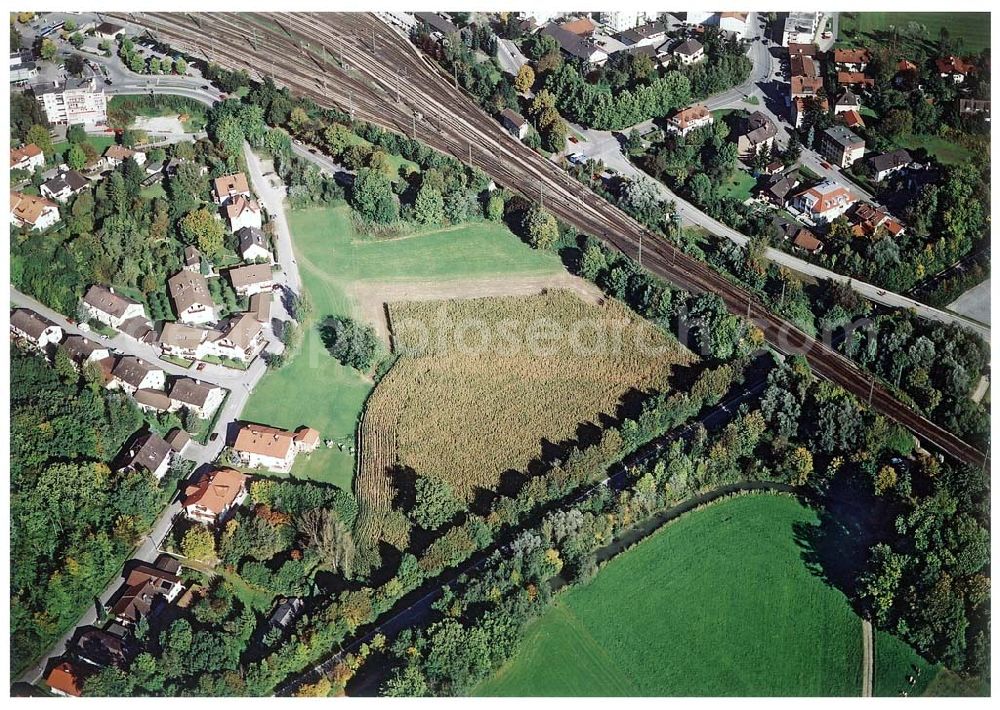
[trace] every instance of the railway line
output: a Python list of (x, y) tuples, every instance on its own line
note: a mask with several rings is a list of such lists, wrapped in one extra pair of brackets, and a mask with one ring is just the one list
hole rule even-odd
[(884, 415), (913, 430), (922, 441), (969, 465), (985, 465), (987, 456), (972, 445), (913, 411), (848, 359), (767, 310), (752, 294), (661, 238), (513, 138), (459, 90), (403, 37), (373, 15), (356, 13), (279, 13), (257, 14), (209, 13), (137, 13), (118, 16), (146, 28), (167, 43), (230, 69), (244, 69), (261, 78), (270, 75), (276, 84), (324, 105), (349, 110), (354, 117), (415, 138), (482, 170), (498, 184), (541, 202), (547, 211), (584, 233), (594, 235), (659, 276), (693, 292), (718, 293), (730, 311), (745, 317), (759, 327), (768, 343), (782, 354), (804, 354), (816, 374), (836, 383)]

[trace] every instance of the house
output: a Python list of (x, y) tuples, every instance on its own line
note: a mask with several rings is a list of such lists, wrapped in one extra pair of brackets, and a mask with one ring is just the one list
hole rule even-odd
[(247, 200), (251, 199), (251, 194), (248, 182), (245, 174), (240, 172), (216, 178), (213, 183), (213, 195), (217, 205), (222, 206), (227, 204), (238, 197), (242, 197)]
[(206, 278), (199, 273), (183, 270), (168, 279), (168, 290), (173, 301), (178, 319), (182, 322), (187, 323), (200, 324), (214, 322), (219, 318), (209, 290)]
[(122, 389), (130, 394), (140, 389), (155, 389), (162, 390), (165, 385), (165, 371), (135, 356), (123, 356), (117, 362), (112, 371), (112, 380), (108, 388), (115, 389)]
[(25, 308), (19, 308), (10, 313), (10, 332), (17, 338), (30, 344), (36, 348), (43, 351), (51, 344), (57, 344), (62, 340), (63, 334), (62, 328), (43, 316)]
[(509, 108), (504, 108), (500, 114), (500, 119), (501, 123), (506, 130), (519, 140), (523, 140), (528, 135), (529, 129), (529, 124), (523, 116)]
[(790, 57), (790, 76), (798, 76), (813, 79), (820, 77), (820, 70), (818, 62), (812, 56), (804, 55), (795, 55)]
[(247, 296), (266, 291), (272, 291), (274, 284), (272, 268), (270, 264), (253, 264), (228, 269), (227, 274), (238, 296)]
[(197, 359), (204, 354), (203, 346), (212, 331), (178, 322), (166, 322), (163, 326), (158, 342), (164, 354), (177, 357)]
[(24, 49), (11, 52), (9, 58), (9, 82), (14, 85), (24, 85), (38, 76), (38, 68), (36, 64), (33, 60), (33, 54), (31, 50)]
[(111, 41), (115, 40), (124, 30), (122, 26), (108, 22), (103, 22), (95, 28), (95, 33), (98, 38)]
[(426, 24), (433, 34), (437, 34), (439, 39), (459, 31), (457, 27), (447, 19), (438, 13), (424, 12), (413, 13), (417, 20)]
[(791, 172), (784, 174), (779, 173), (772, 176), (764, 187), (760, 191), (760, 197), (779, 208), (785, 208), (791, 195), (800, 182), (796, 173)]
[(173, 451), (177, 455), (182, 455), (191, 442), (191, 436), (181, 428), (175, 428), (169, 432), (165, 439)]
[(10, 152), (10, 170), (19, 170), (33, 172), (38, 168), (44, 166), (45, 162), (44, 153), (36, 144), (32, 143), (18, 148), (12, 148)]
[(113, 288), (95, 284), (90, 287), (85, 295), (82, 303), (90, 317), (114, 329), (119, 329), (124, 321), (134, 318), (145, 318), (146, 314), (143, 305), (137, 301), (117, 293)]
[(815, 58), (818, 52), (818, 46), (814, 43), (810, 42), (808, 43), (791, 43), (787, 45), (788, 54), (790, 59), (797, 56), (807, 56)]
[(837, 82), (838, 86), (857, 86), (863, 88), (869, 88), (874, 86), (874, 79), (861, 72), (855, 72), (837, 71)]
[(991, 112), (991, 100), (963, 99), (958, 100), (958, 109), (959, 115), (965, 117), (978, 115), (982, 114), (987, 122), (990, 122)]
[(618, 39), (624, 44), (631, 47), (650, 46), (661, 44), (666, 38), (667, 27), (665, 23), (658, 21), (653, 21), (626, 29), (619, 34)]
[(919, 77), (919, 69), (916, 64), (906, 59), (901, 59), (897, 65), (897, 70), (892, 82), (896, 88), (903, 89), (912, 89), (916, 87)]
[(254, 316), (248, 313), (244, 313), (229, 320), (227, 325), (220, 331), (211, 333), (208, 341), (210, 353), (219, 357), (228, 358), (245, 362), (251, 362), (267, 344), (262, 325)]
[(847, 87), (841, 94), (836, 101), (834, 107), (834, 114), (836, 115), (850, 111), (854, 111), (859, 112), (861, 108), (861, 104), (860, 99)]
[(857, 198), (845, 187), (834, 181), (827, 180), (795, 195), (792, 201), (792, 205), (816, 223), (831, 222), (844, 213), (856, 202)]
[(906, 149), (898, 149), (893, 151), (874, 156), (870, 159), (873, 175), (874, 182), (881, 182), (894, 173), (907, 167), (913, 162), (912, 158)]
[(229, 468), (212, 470), (201, 476), (197, 482), (186, 487), (182, 504), (186, 516), (190, 519), (206, 525), (212, 525), (223, 522), (229, 512), (240, 505), (247, 495), (247, 483), (250, 476)]
[(114, 144), (107, 147), (102, 158), (102, 164), (109, 169), (115, 169), (131, 157), (139, 166), (145, 164), (147, 155), (143, 152), (130, 149), (123, 145)]
[(821, 77), (796, 76), (792, 76), (790, 80), (790, 96), (793, 100), (797, 98), (813, 98), (819, 96), (820, 91), (823, 87), (823, 81)]
[(672, 49), (670, 53), (683, 65), (693, 65), (707, 58), (702, 43), (694, 39), (687, 39)]
[(824, 244), (810, 231), (804, 227), (797, 230), (792, 240), (793, 245), (811, 254), (815, 254), (822, 251)]
[(125, 670), (137, 652), (136, 646), (126, 639), (95, 627), (89, 627), (80, 634), (72, 646), (74, 655), (81, 661), (96, 667), (114, 667)]
[(226, 393), (225, 389), (215, 385), (201, 382), (187, 377), (179, 377), (173, 381), (169, 397), (172, 411), (182, 408), (186, 408), (200, 419), (207, 419), (211, 417), (222, 403)]
[(122, 593), (108, 613), (124, 627), (134, 626), (142, 619), (155, 615), (164, 604), (169, 604), (177, 598), (184, 588), (180, 577), (157, 566), (153, 566), (143, 563), (134, 567), (127, 575)]
[(961, 83), (965, 81), (966, 77), (976, 72), (975, 65), (962, 59), (962, 58), (949, 55), (949, 56), (935, 60), (935, 64), (940, 77), (944, 79), (950, 79), (955, 83)]
[(747, 30), (748, 12), (724, 12), (691, 11), (687, 12), (686, 24), (704, 27), (718, 27), (720, 31), (738, 40), (744, 38)]
[(855, 48), (851, 49), (834, 49), (834, 62), (838, 70), (850, 72), (863, 72), (871, 61), (871, 54), (869, 50), (865, 48)]
[(682, 136), (686, 135), (692, 131), (714, 123), (714, 118), (709, 110), (703, 105), (696, 105), (679, 111), (667, 120), (667, 129)]
[(239, 250), (242, 260), (249, 262), (254, 262), (260, 260), (264, 260), (269, 263), (273, 263), (274, 259), (269, 247), (268, 237), (260, 228), (245, 227), (240, 229), (235, 233), (239, 240)]
[(281, 599), (268, 619), (268, 623), (271, 628), (286, 629), (298, 618), (304, 608), (304, 602), (301, 598), (293, 597)]
[(31, 89), (50, 124), (103, 124), (107, 122), (107, 96), (102, 85), (99, 91), (95, 75), (79, 79), (68, 77), (62, 82), (45, 82), (32, 85)]
[(819, 23), (819, 12), (789, 12), (786, 17), (783, 25), (781, 45), (787, 47), (792, 44), (813, 44)]
[(864, 120), (862, 116), (858, 111), (852, 110), (840, 114), (845, 126), (851, 129), (865, 126)]
[(146, 471), (159, 480), (165, 476), (172, 460), (172, 449), (166, 441), (152, 431), (138, 436), (126, 450), (120, 461), (119, 471)]
[(843, 126), (832, 126), (824, 131), (820, 137), (820, 152), (824, 155), (833, 163), (842, 168), (850, 166), (864, 155), (865, 141)]
[(273, 296), (271, 292), (262, 292), (250, 296), (249, 311), (260, 324), (267, 324), (270, 322), (270, 311), (273, 300)]
[[(566, 26), (577, 27), (572, 23), (565, 23), (565, 27), (555, 23), (550, 23), (541, 30), (542, 35), (551, 37), (556, 40), (562, 51), (571, 56), (583, 60), (586, 64), (600, 65), (606, 62), (609, 55), (592, 40), (589, 33), (582, 35), (575, 32), (571, 29), (567, 29)], [(580, 25), (578, 29), (582, 29), (584, 25)]]
[(74, 196), (90, 186), (90, 181), (76, 170), (67, 170), (61, 172), (49, 180), (41, 184), (40, 189), (42, 195), (63, 204)]
[(759, 111), (755, 111), (743, 122), (741, 131), (737, 139), (737, 145), (739, 157), (745, 159), (757, 154), (762, 150), (770, 151), (777, 133), (777, 127), (765, 114)]
[(263, 223), (262, 212), (259, 203), (255, 200), (237, 196), (223, 206), (222, 210), (229, 224), (231, 231), (235, 233), (241, 229), (248, 227), (260, 229)]
[(200, 273), (201, 267), (201, 253), (193, 244), (185, 247), (183, 254), (184, 269), (186, 270)]
[(150, 321), (144, 317), (133, 317), (122, 322), (119, 329), (121, 333), (127, 335), (135, 340), (151, 344), (155, 344), (156, 340), (156, 334)]
[(276, 472), (288, 472), (292, 467), (296, 455), (300, 452), (308, 452), (315, 449), (319, 440), (319, 434), (316, 430), (303, 426), (294, 433), (276, 428), (254, 424), (244, 424), (239, 429), (233, 449), (243, 464), (256, 468), (263, 468)]
[(51, 670), (46, 678), (46, 683), (52, 692), (60, 696), (82, 697), (83, 685), (87, 675), (75, 664), (69, 661), (62, 661)]
[(146, 412), (165, 413), (171, 411), (171, 400), (163, 391), (154, 389), (139, 389), (134, 393), (133, 398), (139, 408)]
[(884, 235), (899, 236), (905, 231), (904, 225), (886, 210), (866, 203), (861, 203), (856, 208), (852, 216), (852, 234), (857, 237), (876, 238)]
[(10, 223), (17, 227), (28, 227), (32, 230), (44, 231), (57, 223), (60, 218), (58, 207), (50, 200), (17, 192), (10, 191)]
[(91, 363), (104, 360), (111, 357), (109, 349), (100, 346), (92, 340), (79, 335), (68, 335), (61, 346), (79, 371)]

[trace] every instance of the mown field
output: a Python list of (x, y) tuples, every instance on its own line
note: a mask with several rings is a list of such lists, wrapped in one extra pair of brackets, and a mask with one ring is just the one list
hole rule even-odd
[[(353, 227), (347, 205), (297, 210), (287, 212), (296, 257), (305, 289), (313, 301), (316, 318), (332, 315), (360, 315), (347, 290), (354, 282), (366, 280), (387, 281), (412, 279), (445, 280), (484, 275), (557, 273), (563, 269), (557, 257), (530, 249), (503, 226), (490, 223), (474, 223), (455, 229), (432, 231), (402, 239), (377, 241), (358, 236)], [(345, 450), (321, 448), (295, 467), (291, 475), (351, 487), (355, 460), (347, 448), (354, 445), (356, 426), (373, 381), (336, 362), (325, 350), (314, 323), (307, 326), (302, 347), (289, 365), (264, 377), (249, 400), (242, 418), (288, 428), (306, 424), (318, 429), (323, 436), (343, 444)]]
[(377, 527), (366, 527), (388, 513), (394, 486), (387, 471), (395, 465), (447, 481), (459, 495), (471, 500), (479, 489), (496, 490), (505, 471), (526, 471), (531, 462), (551, 458), (549, 446), (578, 440), (580, 424), (603, 427), (605, 417), (616, 415), (626, 395), (667, 390), (672, 366), (694, 359), (675, 339), (641, 320), (616, 301), (592, 304), (567, 291), (552, 291), (542, 295), (390, 304), (389, 312), (395, 348), (403, 354), (370, 398), (361, 443), (364, 456), (356, 487), (363, 523), (358, 526), (378, 540)]
[[(852, 696), (861, 693), (861, 623), (842, 593), (826, 584), (806, 567), (797, 540), (802, 527), (818, 524), (815, 513), (791, 497), (763, 495), (729, 499), (689, 514), (608, 563), (588, 586), (572, 588), (561, 595), (551, 610), (530, 625), (519, 654), (476, 690), (481, 696), (597, 696), (604, 695), (739, 696)], [(916, 657), (906, 646), (887, 646), (880, 634), (878, 648), (886, 650), (878, 660), (876, 687), (890, 694)], [(933, 671), (929, 668), (921, 677), (929, 681)]]
[(853, 13), (841, 12), (839, 18), (840, 44), (856, 43), (867, 38), (876, 39), (891, 27), (906, 28), (912, 23), (923, 26), (926, 30), (921, 38), (926, 42), (937, 44), (941, 27), (946, 27), (953, 42), (961, 37), (962, 43), (962, 51), (966, 53), (976, 53), (990, 46), (990, 17), (988, 13), (957, 12), (871, 12)]

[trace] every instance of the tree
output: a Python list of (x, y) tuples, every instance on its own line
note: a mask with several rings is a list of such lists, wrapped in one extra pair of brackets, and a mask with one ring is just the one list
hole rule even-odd
[(211, 562), (215, 560), (216, 556), (215, 538), (209, 529), (200, 525), (195, 525), (184, 534), (180, 546), (182, 553), (187, 557), (206, 562)]
[(75, 48), (79, 49), (84, 43), (84, 39), (83, 35), (77, 32), (70, 36), (70, 42)]
[(211, 212), (204, 208), (200, 208), (187, 214), (181, 221), (180, 225), (182, 237), (186, 243), (196, 245), (200, 251), (210, 259), (217, 259), (223, 253), (225, 233), (222, 222)]
[(384, 173), (367, 168), (363, 168), (357, 172), (350, 194), (350, 201), (353, 208), (358, 211), (363, 219), (378, 224), (391, 224), (398, 219), (399, 207), (397, 199), (392, 190), (391, 181)]
[(346, 579), (352, 576), (355, 554), (355, 546), (352, 534), (345, 524), (328, 509), (312, 509), (301, 514), (296, 521), (298, 529), (305, 537), (307, 546), (317, 554), (321, 561), (322, 566), (334, 572), (340, 572)]
[(40, 47), (40, 55), (43, 60), (52, 60), (57, 51), (57, 46), (53, 40), (47, 38), (42, 40)]
[(370, 370), (381, 356), (381, 342), (370, 325), (342, 316), (328, 316), (320, 329), (320, 335), (330, 354), (343, 364), (364, 372)]
[(27, 143), (33, 143), (39, 147), (45, 155), (51, 155), (53, 149), (49, 131), (45, 126), (38, 124), (34, 124), (28, 130), (25, 139)]
[(558, 224), (553, 216), (539, 207), (533, 205), (525, 215), (522, 225), (525, 235), (531, 245), (540, 249), (551, 249), (559, 238)]
[(66, 71), (70, 74), (78, 77), (82, 75), (85, 66), (83, 57), (77, 54), (72, 54), (66, 58), (65, 65)]
[(494, 222), (499, 222), (503, 219), (505, 207), (505, 202), (503, 196), (497, 192), (493, 192), (489, 197), (487, 201), (485, 213), (486, 218)]
[(56, 352), (53, 364), (54, 368), (67, 384), (75, 383), (79, 377), (73, 362), (65, 348), (61, 345)]
[(417, 478), (415, 485), (415, 500), (411, 515), (415, 523), (426, 530), (435, 530), (451, 520), (456, 515), (463, 510), (463, 506), (456, 496), (450, 485), (438, 478), (423, 476)]
[(174, 70), (176, 74), (181, 75), (186, 75), (188, 67), (186, 60), (182, 57), (177, 57), (174, 63)]
[(434, 225), (439, 224), (443, 221), (444, 215), (444, 200), (440, 191), (429, 185), (423, 185), (417, 195), (414, 205), (414, 214), (417, 221), (424, 225)]
[(71, 19), (66, 19), (63, 25), (63, 30), (70, 33), (75, 32), (78, 26), (76, 22)]
[(533, 86), (535, 82), (535, 72), (529, 64), (524, 64), (519, 69), (514, 81), (514, 86), (518, 92), (525, 93), (529, 91)]
[(86, 165), (87, 161), (86, 154), (80, 144), (73, 144), (67, 152), (66, 157), (67, 164), (71, 169), (79, 171)]

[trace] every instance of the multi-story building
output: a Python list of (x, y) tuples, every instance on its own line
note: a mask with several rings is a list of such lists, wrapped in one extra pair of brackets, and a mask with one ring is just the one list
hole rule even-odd
[(809, 188), (795, 195), (793, 199), (793, 206), (816, 223), (828, 223), (847, 212), (856, 201), (855, 196), (845, 187), (834, 181), (829, 180)]
[(667, 124), (667, 129), (673, 132), (683, 136), (699, 128), (710, 125), (714, 122), (713, 114), (703, 105), (697, 105), (681, 110), (669, 118)]
[(26, 226), (33, 230), (44, 231), (57, 223), (61, 217), (57, 205), (48, 199), (11, 191), (10, 196), (10, 223), (17, 227), (22, 227)]
[(218, 319), (215, 305), (208, 287), (207, 279), (199, 273), (187, 270), (183, 270), (168, 279), (168, 290), (173, 301), (178, 319), (184, 323), (200, 324), (214, 322)]
[(107, 122), (107, 97), (103, 88), (98, 91), (95, 77), (79, 80), (70, 78), (63, 84), (48, 83), (32, 85), (32, 90), (45, 113), (47, 120), (52, 124), (102, 124)]
[(819, 12), (789, 12), (785, 20), (782, 37), (782, 46), (787, 47), (791, 44), (809, 44), (813, 42), (819, 23)]
[(841, 168), (848, 167), (864, 156), (865, 144), (864, 140), (844, 126), (833, 126), (822, 132), (820, 140), (820, 152), (832, 162)]

